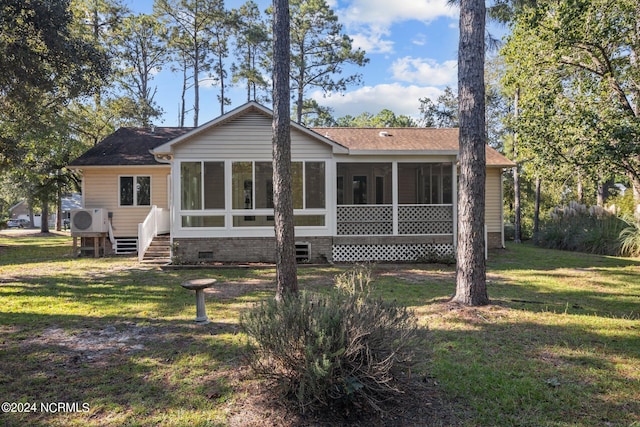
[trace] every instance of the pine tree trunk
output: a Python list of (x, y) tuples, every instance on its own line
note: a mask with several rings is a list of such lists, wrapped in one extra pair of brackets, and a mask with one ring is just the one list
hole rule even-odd
[(540, 224), (540, 215), (541, 193), (541, 179), (538, 175), (535, 182), (535, 201), (534, 214), (533, 235), (534, 241), (537, 242), (538, 240)]
[(484, 236), (486, 159), (485, 154), (486, 137), (485, 122), (484, 53), (485, 5), (483, 0), (461, 0), (460, 5), (460, 34), (458, 64), (459, 112), (460, 170), (458, 200), (458, 225), (456, 291), (453, 301), (472, 306), (484, 305), (489, 303), (486, 286), (485, 244)]
[(289, 4), (288, 0), (273, 0), (273, 54), (274, 60), (273, 81), (273, 168), (274, 213), (276, 245), (276, 299), (281, 301), (285, 294), (298, 294), (297, 269), (295, 257), (295, 237), (291, 181), (290, 105), (289, 73), (290, 69), (290, 41)]
[[(513, 143), (513, 159), (516, 165), (513, 169), (514, 191), (514, 243), (521, 243), (522, 238), (521, 223), (521, 197), (518, 160), (518, 134), (515, 132)], [(516, 91), (514, 99), (514, 116), (516, 123), (519, 116), (519, 87)]]

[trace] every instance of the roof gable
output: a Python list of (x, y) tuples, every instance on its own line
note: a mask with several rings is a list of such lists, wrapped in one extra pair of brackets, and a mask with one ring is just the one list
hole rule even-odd
[[(164, 154), (170, 154), (175, 146), (186, 143), (198, 135), (216, 128), (241, 116), (252, 113), (258, 113), (270, 118), (273, 118), (273, 112), (259, 103), (251, 101), (227, 113), (196, 128), (192, 129), (188, 132), (155, 148), (152, 152), (157, 155)], [(307, 128), (292, 121), (291, 124), (291, 129), (306, 134), (314, 139), (330, 146), (334, 152), (339, 152), (346, 153), (347, 149), (335, 141), (318, 134)]]

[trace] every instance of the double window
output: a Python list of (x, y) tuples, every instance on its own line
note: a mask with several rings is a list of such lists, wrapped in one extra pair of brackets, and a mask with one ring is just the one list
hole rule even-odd
[[(232, 162), (232, 209), (273, 209), (273, 171), (271, 162)], [(291, 173), (292, 200), (294, 209), (325, 209), (325, 162), (292, 162)]]
[(119, 181), (119, 202), (120, 206), (151, 206), (151, 176), (120, 176)]

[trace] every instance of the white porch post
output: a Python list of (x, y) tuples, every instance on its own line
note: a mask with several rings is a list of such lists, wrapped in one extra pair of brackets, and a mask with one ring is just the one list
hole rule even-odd
[(337, 232), (337, 163), (334, 158), (326, 161), (325, 183), (327, 187), (326, 195), (327, 199), (326, 201), (327, 223), (330, 235), (335, 236)]
[(398, 162), (393, 160), (392, 165), (392, 222), (392, 228), (393, 226), (392, 235), (399, 235), (399, 227), (398, 222), (399, 218), (398, 209), (398, 201), (399, 199), (398, 194), (399, 190), (398, 173)]
[(458, 214), (458, 189), (457, 166), (457, 158), (452, 161), (452, 178), (453, 192), (452, 196), (453, 208), (453, 249), (455, 254), (457, 246), (457, 242)]

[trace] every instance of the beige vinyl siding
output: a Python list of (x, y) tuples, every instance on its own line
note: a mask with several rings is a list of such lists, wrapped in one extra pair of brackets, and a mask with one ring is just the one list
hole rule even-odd
[(502, 170), (495, 168), (487, 168), (485, 198), (485, 220), (488, 232), (502, 232), (503, 223), (502, 216), (502, 197), (501, 190)]
[(82, 174), (83, 178), (84, 208), (104, 208), (113, 213), (112, 218), (112, 225), (115, 237), (132, 237), (137, 236), (138, 224), (144, 221), (150, 210), (150, 206), (133, 206), (119, 207), (119, 176), (151, 176), (151, 205), (155, 205), (161, 208), (168, 209), (167, 177), (170, 173), (170, 165), (148, 167), (135, 166), (123, 167), (85, 167)]
[[(256, 112), (249, 113), (222, 124), (174, 146), (175, 158), (183, 158), (214, 159), (218, 160), (227, 159), (268, 160), (272, 159), (272, 146), (271, 119)], [(292, 128), (291, 135), (292, 159), (326, 159), (331, 158), (332, 151), (331, 147), (313, 139), (304, 133)]]

